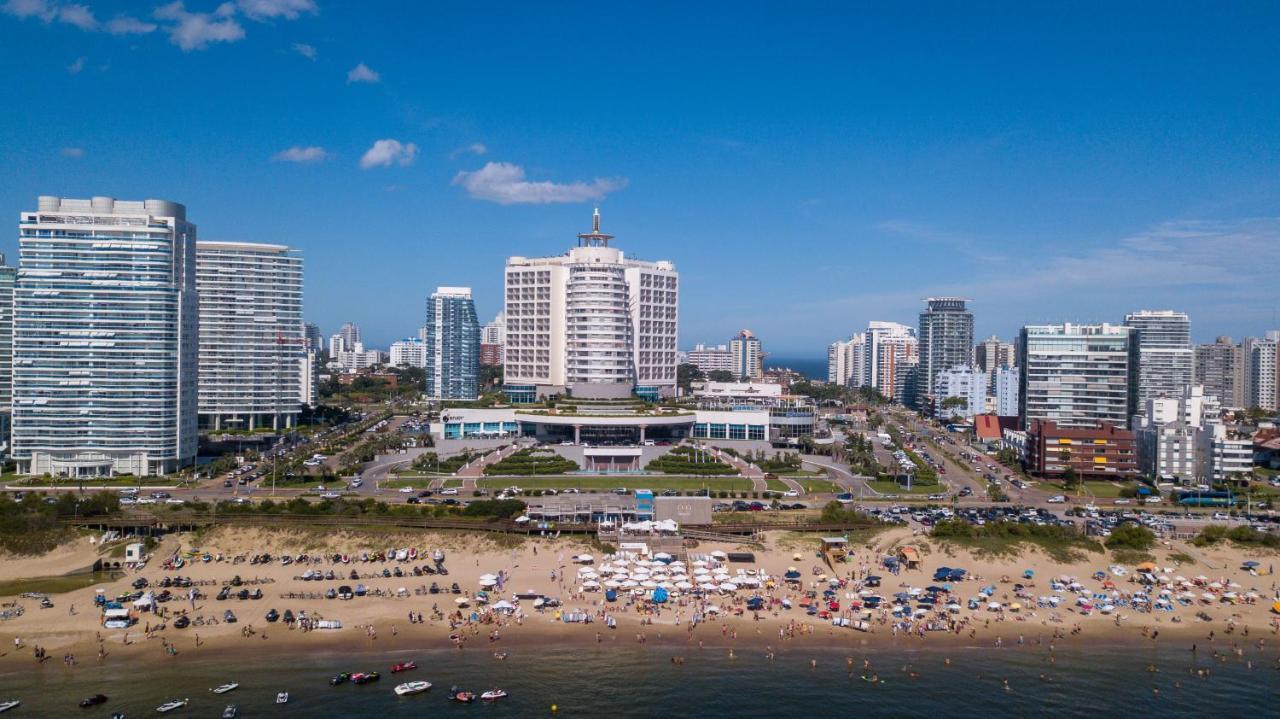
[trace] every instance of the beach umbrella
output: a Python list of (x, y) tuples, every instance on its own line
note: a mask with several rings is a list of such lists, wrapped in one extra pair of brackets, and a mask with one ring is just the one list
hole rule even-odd
[(726, 582), (719, 585), (719, 589), (722, 591), (728, 591), (730, 592), (738, 590), (738, 585), (734, 583), (730, 582)]
[(712, 591), (716, 589), (718, 585), (712, 582), (704, 582), (698, 585), (700, 588), (705, 590)]
[(673, 556), (668, 553), (660, 552), (653, 555), (653, 558), (658, 561), (664, 563), (672, 560)]
[(652, 589), (658, 586), (656, 582), (646, 580), (640, 583), (640, 586), (648, 589)]
[(680, 581), (675, 584), (675, 588), (679, 589), (683, 591), (687, 591), (693, 589), (694, 585), (687, 581)]
[(706, 612), (711, 613), (720, 613), (720, 608), (715, 605), (710, 605), (706, 608)]
[(622, 586), (622, 582), (614, 579), (611, 579), (604, 582), (604, 586), (615, 589)]
[(478, 578), (482, 581), (487, 580), (495, 580), (497, 579), (496, 575), (485, 573), (487, 574), (483, 574)]
[(465, 606), (469, 603), (469, 599), (466, 597), (459, 597), (454, 600), (457, 605), (461, 606)]
[(800, 553), (797, 553), (793, 554), (793, 561), (803, 561), (803, 557)]
[(712, 558), (723, 560), (728, 558), (727, 553), (721, 550), (716, 550), (709, 553)]
[(1208, 587), (1215, 590), (1224, 588), (1220, 582), (1215, 582), (1208, 583)]
[(640, 586), (638, 582), (634, 580), (628, 580), (621, 583), (621, 587), (630, 589)]
[(1278, 614), (1280, 614), (1280, 601), (1278, 601), (1272, 604), (1272, 611)]
[(489, 579), (483, 578), (478, 581), (480, 586), (485, 587), (491, 587), (497, 585), (496, 579)]
[(694, 575), (706, 575), (710, 574), (710, 570), (703, 566), (699, 566), (694, 569)]
[(993, 601), (988, 603), (987, 608), (990, 610), (999, 610), (1002, 605), (998, 602)]
[(1157, 570), (1157, 565), (1153, 562), (1148, 562), (1139, 563), (1135, 568), (1139, 571), (1150, 572)]
[(576, 557), (575, 561), (583, 563), (590, 563), (594, 561), (594, 557), (589, 554), (581, 554)]
[(698, 559), (692, 562), (691, 561), (691, 565), (695, 567), (705, 567), (709, 564), (707, 561)]
[(1250, 560), (1251, 561), (1246, 561), (1242, 563), (1242, 567), (1249, 569), (1258, 567), (1260, 564), (1259, 562)]

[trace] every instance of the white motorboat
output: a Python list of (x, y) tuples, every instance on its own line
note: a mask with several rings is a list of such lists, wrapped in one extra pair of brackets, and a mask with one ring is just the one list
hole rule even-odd
[(221, 715), (222, 719), (235, 719), (238, 713), (238, 707), (234, 704), (229, 704), (224, 709)]
[(277, 704), (286, 704), (289, 700), (289, 693), (286, 691), (282, 691), (277, 694), (276, 701)]
[(162, 704), (155, 709), (159, 713), (167, 713), (186, 706), (190, 700), (185, 698), (181, 700), (172, 700)]
[(0, 713), (13, 709), (21, 705), (21, 701), (14, 699), (0, 702)]
[(238, 688), (239, 684), (236, 682), (230, 682), (211, 689), (210, 691), (216, 694), (223, 694)]
[(408, 549), (401, 549), (396, 552), (395, 557), (396, 560), (402, 562), (407, 560), (408, 556)]
[(481, 694), (480, 698), (485, 701), (494, 701), (508, 696), (504, 690), (498, 689), (492, 689)]
[(445, 559), (445, 555), (443, 551), (439, 549), (435, 549), (432, 554), (432, 559), (437, 562), (443, 561)]
[(430, 682), (422, 681), (413, 681), (397, 685), (393, 691), (400, 696), (404, 696), (418, 694), (429, 690), (432, 686)]

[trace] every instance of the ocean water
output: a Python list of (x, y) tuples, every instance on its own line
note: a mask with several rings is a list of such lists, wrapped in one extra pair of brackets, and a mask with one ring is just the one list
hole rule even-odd
[[(732, 659), (725, 648), (621, 644), (621, 637), (602, 646), (513, 646), (506, 661), (494, 660), (487, 646), (387, 653), (307, 653), (292, 657), (251, 657), (246, 661), (188, 656), (136, 665), (94, 666), (91, 661), (70, 672), (54, 659), (42, 667), (0, 675), (0, 698), (21, 698), (23, 705), (5, 717), (107, 717), (118, 711), (129, 717), (156, 716), (154, 708), (166, 699), (190, 697), (191, 705), (168, 716), (218, 717), (226, 703), (237, 703), (241, 717), (404, 717), (481, 715), (487, 717), (791, 717), (797, 716), (940, 717), (1112, 716), (1131, 711), (1168, 717), (1217, 716), (1273, 716), (1280, 703), (1280, 677), (1275, 650), (1251, 651), (1252, 670), (1240, 658), (1218, 663), (1201, 651), (1196, 664), (1212, 668), (1212, 676), (1201, 680), (1189, 672), (1194, 658), (1182, 643), (1165, 647), (1058, 645), (1051, 665), (1043, 647), (927, 647), (915, 650), (892, 647), (834, 649), (789, 646), (770, 662), (759, 649), (740, 648)], [(496, 704), (461, 705), (446, 701), (445, 692), (453, 684), (479, 692), (498, 685), (511, 695)], [(337, 672), (380, 670), (383, 679), (373, 684), (328, 686), (327, 677)], [(393, 695), (395, 683), (423, 679), (435, 684), (428, 693), (406, 698)], [(99, 691), (111, 698), (103, 707), (77, 709), (78, 699)], [(862, 658), (869, 658), (883, 683), (876, 685), (860, 679)], [(419, 670), (391, 676), (391, 663), (416, 658)], [(208, 688), (232, 679), (241, 683), (239, 690), (217, 697)], [(288, 705), (273, 704), (277, 690), (291, 692)], [(671, 655), (685, 655), (684, 665), (673, 665)], [(851, 677), (845, 657), (855, 658)], [(920, 674), (910, 679), (904, 666)], [(1154, 663), (1160, 673), (1146, 671)]]
[(769, 356), (765, 358), (764, 365), (766, 369), (776, 367), (786, 367), (800, 373), (807, 378), (826, 381), (827, 375), (827, 358), (776, 357)]

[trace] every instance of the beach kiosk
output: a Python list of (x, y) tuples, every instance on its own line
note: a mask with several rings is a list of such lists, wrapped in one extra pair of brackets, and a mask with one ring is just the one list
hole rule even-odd
[(825, 537), (821, 539), (822, 545), (822, 556), (825, 562), (834, 570), (834, 563), (846, 561), (848, 541), (847, 537)]
[(915, 569), (919, 567), (921, 562), (920, 554), (917, 548), (910, 545), (899, 547), (898, 553), (898, 557), (902, 564), (908, 569)]
[(125, 550), (125, 562), (141, 562), (145, 560), (145, 544), (138, 542), (127, 544)]

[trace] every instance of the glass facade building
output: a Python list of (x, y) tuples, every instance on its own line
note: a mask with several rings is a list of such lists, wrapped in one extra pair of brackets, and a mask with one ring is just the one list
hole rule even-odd
[(152, 475), (168, 473), (194, 461), (197, 444), (197, 347), (196, 226), (188, 222), (184, 205), (163, 200), (119, 201), (105, 197), (80, 200), (41, 196), (36, 211), (21, 213), (19, 227), (20, 263), (15, 292), (12, 452), (20, 473), (81, 477), (120, 474)]
[(1024, 327), (1020, 335), (1018, 364), (1021, 369), (1019, 392), (1019, 416), (1023, 427), (1029, 427), (1034, 420), (1048, 420), (1062, 427), (1086, 428), (1104, 422), (1119, 428), (1127, 427), (1134, 408), (1133, 380), (1136, 373), (1136, 352), (1132, 342), (1132, 328), (1113, 325), (1068, 325), (1037, 325)]
[(426, 346), (426, 390), (428, 398), (440, 400), (472, 400), (478, 396), (480, 341), (480, 328), (470, 288), (441, 287), (428, 298), (424, 331)]
[(14, 305), (14, 294), (17, 270), (4, 264), (4, 257), (0, 253), (0, 458), (7, 455), (9, 448), (11, 425), (13, 351)]
[(197, 286), (199, 294), (199, 420), (202, 427), (210, 429), (280, 429), (295, 426), (304, 393), (302, 385), (306, 356), (302, 306), (303, 300), (302, 256), (283, 245), (203, 241), (197, 243)]

